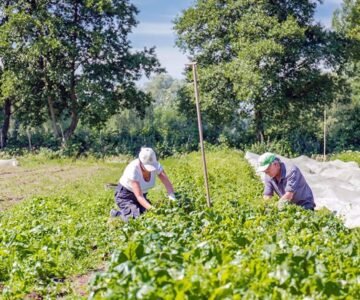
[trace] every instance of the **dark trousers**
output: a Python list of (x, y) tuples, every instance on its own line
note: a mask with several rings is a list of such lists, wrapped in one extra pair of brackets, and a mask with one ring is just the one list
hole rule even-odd
[[(117, 216), (121, 217), (126, 223), (129, 219), (138, 217), (146, 211), (146, 209), (138, 202), (134, 193), (124, 187), (119, 183), (116, 189), (115, 194), (115, 202), (119, 208), (120, 210)], [(146, 198), (146, 194), (144, 194), (145, 199), (149, 202), (151, 202)]]

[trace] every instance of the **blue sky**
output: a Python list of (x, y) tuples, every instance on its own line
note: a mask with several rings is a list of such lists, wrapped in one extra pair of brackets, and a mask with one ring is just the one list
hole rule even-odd
[[(172, 29), (173, 25), (172, 22), (176, 16), (180, 15), (182, 11), (191, 6), (195, 0), (133, 0), (131, 1), (140, 11), (136, 19), (140, 22), (129, 37), (135, 49), (141, 49), (146, 46), (147, 47), (156, 46), (156, 53), (162, 65), (172, 77), (179, 79), (183, 77), (182, 73), (185, 65), (188, 61), (186, 55), (182, 53), (179, 49), (175, 47), (175, 35)], [(324, 0), (322, 5), (319, 4), (315, 18), (325, 26), (330, 28), (333, 11), (341, 6), (342, 0)]]

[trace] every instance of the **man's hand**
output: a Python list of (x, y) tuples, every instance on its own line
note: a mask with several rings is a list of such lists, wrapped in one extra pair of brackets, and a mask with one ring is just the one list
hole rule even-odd
[(279, 198), (278, 204), (278, 208), (280, 211), (284, 209), (289, 203), (289, 200), (282, 198), (280, 200)]

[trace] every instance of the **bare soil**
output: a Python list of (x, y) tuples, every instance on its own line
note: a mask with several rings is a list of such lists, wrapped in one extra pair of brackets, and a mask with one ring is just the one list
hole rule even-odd
[(74, 290), (74, 294), (81, 297), (87, 297), (89, 294), (89, 284), (91, 280), (95, 275), (96, 273), (101, 272), (105, 270), (105, 266), (103, 265), (98, 268), (85, 274), (71, 277), (69, 280), (70, 280), (72, 289)]

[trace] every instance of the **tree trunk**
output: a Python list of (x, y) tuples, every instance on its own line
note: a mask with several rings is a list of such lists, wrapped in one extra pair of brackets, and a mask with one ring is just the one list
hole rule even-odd
[(66, 143), (68, 140), (73, 134), (74, 133), (78, 123), (79, 119), (77, 108), (77, 97), (75, 92), (75, 88), (74, 81), (72, 86), (70, 95), (71, 103), (71, 122), (68, 128), (65, 130), (64, 135), (64, 139), (63, 143)]
[(68, 128), (65, 130), (64, 135), (65, 144), (73, 134), (75, 131), (79, 120), (78, 115), (75, 109), (71, 113), (71, 122)]
[(255, 127), (257, 140), (261, 143), (264, 143), (264, 130), (263, 117), (263, 113), (260, 109), (255, 106)]
[(31, 133), (29, 128), (26, 128), (27, 137), (28, 137), (29, 152), (33, 151), (32, 150), (31, 134)]
[[(64, 133), (64, 137), (63, 146), (73, 134), (74, 133), (78, 123), (79, 119), (78, 110), (77, 97), (75, 89), (76, 85), (75, 72), (76, 74), (76, 53), (75, 55), (72, 59), (71, 65), (71, 69), (70, 92), (70, 96), (71, 106), (70, 104), (71, 112), (71, 122), (69, 126), (65, 131)], [(74, 24), (78, 24), (79, 17), (78, 12), (79, 7), (78, 6), (76, 1), (75, 4), (73, 14), (73, 22)], [(76, 43), (78, 35), (77, 31), (74, 31), (72, 35), (72, 40), (74, 45), (76, 45)]]
[(51, 120), (54, 136), (55, 138), (59, 138), (60, 136), (58, 128), (56, 122), (56, 118), (54, 110), (52, 95), (51, 97), (50, 95), (47, 97), (49, 109)]
[(45, 74), (44, 78), (44, 82), (45, 88), (47, 92), (47, 100), (50, 116), (54, 136), (56, 139), (60, 137), (60, 135), (57, 124), (55, 114), (53, 96), (51, 95), (52, 89), (52, 85), (47, 75), (48, 71), (48, 66), (47, 59), (43, 57), (39, 57), (39, 62), (40, 68), (44, 70), (44, 74)]
[(20, 123), (18, 119), (15, 119), (14, 122), (14, 126), (13, 128), (11, 137), (12, 137), (14, 141), (18, 141), (18, 134), (20, 126)]
[(3, 124), (1, 129), (0, 140), (0, 148), (2, 149), (6, 147), (8, 138), (8, 132), (10, 123), (11, 111), (11, 101), (8, 99), (6, 99), (4, 103), (3, 112), (4, 110), (4, 119)]

